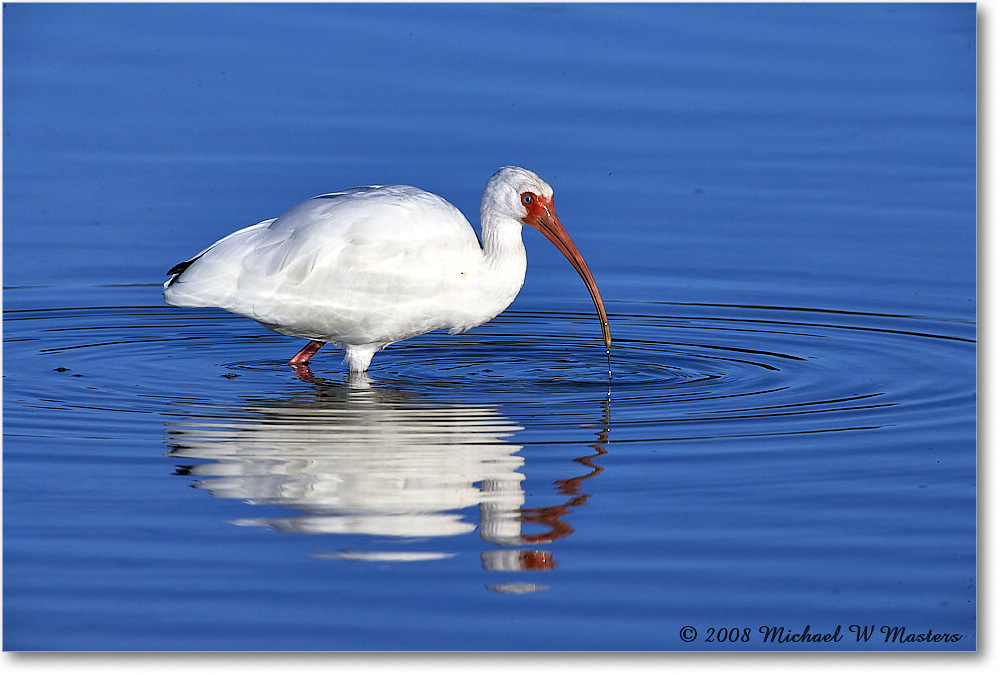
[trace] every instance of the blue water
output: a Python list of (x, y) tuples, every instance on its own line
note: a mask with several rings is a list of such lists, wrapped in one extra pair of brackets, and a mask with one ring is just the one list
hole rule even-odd
[[(974, 650), (976, 646), (976, 10), (974, 5), (24, 5), (3, 7), (4, 649), (9, 650)], [(313, 359), (314, 383), (299, 381), (284, 363), (303, 343), (217, 310), (167, 308), (159, 293), (167, 269), (230, 231), (276, 215), (309, 196), (362, 183), (409, 183), (439, 193), (475, 219), (485, 179), (502, 164), (526, 165), (554, 185), (559, 215), (590, 264), (607, 304), (613, 337), (611, 381), (596, 316), (581, 280), (553, 247), (526, 227), (529, 267), (525, 288), (506, 314), (462, 336), (433, 334), (396, 345), (375, 357), (368, 382), (348, 382), (333, 348)], [(807, 627), (830, 642), (793, 642)]]

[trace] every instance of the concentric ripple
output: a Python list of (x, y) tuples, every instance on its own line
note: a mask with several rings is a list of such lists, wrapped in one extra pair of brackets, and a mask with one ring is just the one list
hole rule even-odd
[[(615, 441), (826, 432), (924, 422), (930, 409), (939, 420), (951, 410), (966, 410), (969, 395), (947, 369), (959, 352), (975, 353), (975, 325), (955, 318), (851, 312), (834, 308), (611, 302), (614, 346), (610, 355), (611, 370), (592, 315), (511, 310), (486, 325), (462, 335), (432, 334), (393, 345), (375, 357), (370, 375), (373, 386), (421, 396), (426, 401), (479, 403), (516, 411), (518, 424), (592, 424), (596, 402), (609, 402)], [(43, 290), (9, 289), (5, 317), (6, 396), (43, 416), (56, 408), (59, 423), (77, 424), (88, 408), (126, 413), (164, 413), (180, 402), (233, 401), (271, 391), (306, 388), (284, 363), (299, 342), (268, 332), (252, 322), (215, 310), (181, 310), (159, 305), (153, 287), (88, 289), (88, 295), (109, 301), (87, 307), (45, 307)], [(338, 350), (328, 347), (312, 361), (316, 383), (348, 384)]]

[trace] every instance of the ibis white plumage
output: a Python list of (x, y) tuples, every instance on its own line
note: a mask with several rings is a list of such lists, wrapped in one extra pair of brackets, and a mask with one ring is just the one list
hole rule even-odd
[(600, 317), (605, 345), (611, 349), (610, 329), (604, 305), (590, 268), (555, 214), (552, 188), (533, 172), (519, 167), (503, 167), (487, 180), (481, 204), (481, 242), (461, 211), (437, 195), (409, 186), (369, 186), (321, 195), (291, 208), (278, 218), (267, 220), (228, 235), (190, 259), (171, 268), (163, 290), (167, 304), (182, 307), (217, 307), (255, 320), (278, 333), (311, 340), (289, 363), (295, 369), (305, 368), (311, 357), (326, 343), (342, 346), (352, 374), (366, 371), (374, 354), (389, 344), (435, 330), (459, 333), (489, 321), (509, 306), (523, 285), (527, 263), (521, 230), (524, 223), (541, 231), (569, 260), (585, 282)]

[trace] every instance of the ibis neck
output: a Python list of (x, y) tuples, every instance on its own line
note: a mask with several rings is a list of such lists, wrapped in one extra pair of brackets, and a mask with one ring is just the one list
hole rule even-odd
[(482, 237), (482, 245), (486, 264), (494, 269), (514, 264), (519, 267), (526, 267), (526, 255), (522, 237), (522, 224), (518, 221), (510, 218), (493, 216), (488, 214), (483, 216), (481, 225)]
[(522, 224), (517, 220), (507, 217), (499, 217), (492, 214), (483, 214), (481, 225), (483, 253), (482, 291), (485, 296), (491, 297), (496, 304), (501, 305), (497, 313), (506, 308), (516, 296), (524, 281), (527, 264), (526, 253), (522, 238)]

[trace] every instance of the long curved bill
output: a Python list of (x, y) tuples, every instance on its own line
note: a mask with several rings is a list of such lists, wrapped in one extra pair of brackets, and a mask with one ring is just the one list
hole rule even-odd
[(604, 341), (606, 346), (610, 351), (611, 345), (610, 327), (604, 305), (595, 280), (585, 260), (556, 215), (552, 199), (545, 199), (540, 197), (535, 199), (524, 222), (536, 228), (557, 247), (570, 262), (584, 281), (595, 305), (601, 322)]

